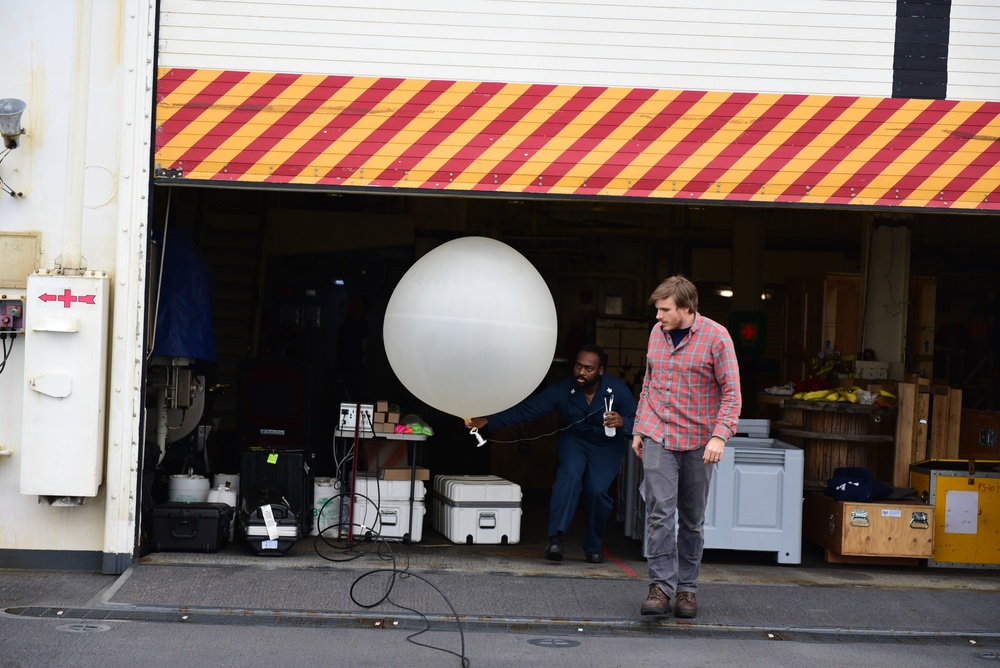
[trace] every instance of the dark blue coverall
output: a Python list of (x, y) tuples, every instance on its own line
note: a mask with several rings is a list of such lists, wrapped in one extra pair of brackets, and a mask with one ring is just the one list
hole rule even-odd
[[(620, 468), (622, 459), (630, 444), (637, 403), (630, 389), (621, 381), (613, 377), (602, 375), (590, 405), (571, 376), (524, 400), (512, 408), (487, 416), (489, 428), (519, 425), (558, 410), (561, 416), (563, 429), (559, 434), (557, 444), (559, 464), (551, 494), (548, 536), (567, 531), (582, 495), (582, 507), (585, 523), (584, 551), (590, 553), (599, 553), (607, 519), (613, 507), (613, 500), (608, 490)], [(621, 415), (624, 424), (613, 437), (606, 436), (603, 424), (606, 402), (611, 403), (611, 409)]]

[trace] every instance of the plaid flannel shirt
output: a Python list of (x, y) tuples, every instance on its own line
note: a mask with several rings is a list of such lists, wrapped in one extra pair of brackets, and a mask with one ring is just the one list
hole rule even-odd
[(669, 450), (688, 451), (703, 447), (713, 435), (727, 441), (736, 433), (742, 401), (738, 364), (732, 339), (725, 327), (697, 313), (688, 335), (675, 348), (669, 332), (664, 332), (658, 323), (651, 331), (647, 349), (646, 372), (638, 403), (634, 432), (664, 444)]

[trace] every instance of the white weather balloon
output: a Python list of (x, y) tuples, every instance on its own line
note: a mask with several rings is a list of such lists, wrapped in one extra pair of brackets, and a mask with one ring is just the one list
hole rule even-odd
[(525, 398), (542, 381), (551, 364), (557, 339), (557, 315), (549, 289), (533, 265), (515, 250), (501, 242), (483, 237), (465, 237), (443, 244), (418, 260), (403, 276), (389, 300), (384, 319), (384, 345), (390, 365), (403, 385), (419, 399), (446, 413), (463, 418), (483, 416), (505, 409)]

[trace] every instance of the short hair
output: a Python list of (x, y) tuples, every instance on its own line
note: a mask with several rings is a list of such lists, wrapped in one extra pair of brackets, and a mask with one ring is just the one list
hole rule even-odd
[(608, 356), (604, 349), (600, 346), (594, 343), (588, 343), (580, 346), (577, 355), (581, 352), (590, 352), (598, 355), (600, 362), (600, 366), (606, 369), (607, 367)]
[(688, 308), (693, 313), (697, 313), (699, 300), (696, 286), (689, 279), (679, 274), (666, 279), (656, 287), (649, 298), (648, 303), (653, 306), (658, 301), (672, 297), (678, 308)]

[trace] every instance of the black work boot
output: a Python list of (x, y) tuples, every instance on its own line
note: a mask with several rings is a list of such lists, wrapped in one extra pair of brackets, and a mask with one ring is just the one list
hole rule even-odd
[(547, 560), (561, 562), (564, 556), (563, 549), (563, 537), (558, 535), (550, 536), (548, 545), (545, 550), (544, 555)]

